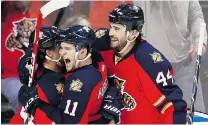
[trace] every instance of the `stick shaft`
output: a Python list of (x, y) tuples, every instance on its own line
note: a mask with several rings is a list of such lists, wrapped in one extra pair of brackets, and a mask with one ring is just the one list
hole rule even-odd
[(190, 108), (189, 117), (189, 124), (193, 124), (193, 120), (194, 114), (195, 103), (197, 92), (198, 84), (199, 80), (200, 68), (201, 60), (203, 45), (204, 37), (206, 26), (206, 24), (205, 23), (201, 23), (200, 28), (200, 34), (198, 46), (197, 56), (196, 63), (195, 71), (194, 75), (194, 79), (192, 93)]

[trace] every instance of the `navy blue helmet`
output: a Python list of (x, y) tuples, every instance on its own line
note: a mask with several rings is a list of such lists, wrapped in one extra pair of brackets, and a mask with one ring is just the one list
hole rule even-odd
[[(53, 26), (51, 27), (41, 27), (40, 30), (39, 35), (38, 50), (40, 52), (45, 53), (46, 48), (47, 49), (54, 48), (57, 46), (56, 42), (56, 38), (57, 40), (59, 33), (60, 35), (60, 31), (57, 27)], [(33, 48), (33, 43), (34, 39), (35, 31), (33, 31), (30, 36), (29, 41), (30, 43), (28, 48)]]
[(68, 28), (63, 31), (60, 36), (59, 41), (62, 41), (72, 43), (76, 45), (76, 47), (79, 47), (80, 48), (84, 46), (90, 48), (91, 48), (93, 43), (95, 42), (96, 38), (94, 31), (90, 28), (86, 26), (79, 25), (75, 25), (73, 26)]
[(133, 30), (135, 29), (139, 31), (141, 31), (142, 28), (144, 23), (144, 17), (143, 10), (139, 7), (135, 5), (131, 4), (122, 4), (117, 7), (111, 12), (110, 13), (109, 18), (109, 22), (110, 22), (126, 25), (127, 29), (127, 31), (129, 30)]
[[(40, 30), (39, 39), (38, 48), (37, 59), (38, 67), (41, 66), (43, 61), (44, 61), (46, 53), (46, 49), (52, 49), (56, 47), (57, 45), (55, 40), (59, 34), (60, 31), (55, 27), (53, 26), (51, 27), (42, 27)], [(22, 83), (27, 85), (29, 80), (29, 71), (26, 67), (27, 64), (31, 64), (31, 60), (33, 47), (33, 43), (35, 34), (35, 31), (33, 31), (30, 36), (29, 41), (29, 45), (27, 49), (25, 50), (25, 54), (20, 60), (18, 66), (19, 76), (20, 80)]]
[[(44, 60), (46, 53), (46, 49), (52, 49), (57, 47), (56, 39), (57, 39), (60, 33), (60, 31), (57, 27), (53, 26), (51, 27), (41, 27), (40, 30), (39, 35), (38, 50), (38, 60), (40, 57), (40, 60)], [(33, 44), (35, 31), (33, 32), (32, 32), (30, 37), (29, 40), (30, 43), (28, 48), (32, 50), (33, 48)]]
[(45, 54), (45, 50), (48, 49), (55, 48), (57, 47), (56, 40), (57, 39), (59, 34), (60, 34), (60, 31), (57, 27), (53, 26), (51, 27), (43, 27), (40, 29), (39, 40), (39, 44), (38, 49), (39, 49), (38, 51), (43, 53), (44, 54)]

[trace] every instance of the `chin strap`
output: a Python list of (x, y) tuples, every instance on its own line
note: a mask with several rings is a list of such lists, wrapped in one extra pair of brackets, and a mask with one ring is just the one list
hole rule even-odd
[(135, 41), (139, 34), (139, 32), (137, 33), (135, 38), (134, 39), (130, 41), (131, 40), (128, 40), (129, 35), (129, 31), (127, 31), (127, 35), (126, 40), (127, 42), (123, 49), (120, 51), (116, 53), (120, 54), (123, 53), (128, 47), (130, 44), (131, 43), (134, 41)]
[(78, 59), (78, 56), (79, 52), (76, 52), (75, 55), (76, 64), (75, 65), (75, 69), (79, 68), (79, 63), (85, 61), (91, 57), (91, 53), (88, 53), (87, 57), (81, 60)]
[(60, 55), (59, 59), (55, 60), (51, 59), (50, 57), (46, 55), (45, 57), (46, 59), (51, 61), (56, 62), (57, 65), (61, 67), (63, 66), (60, 61), (61, 60), (61, 56)]

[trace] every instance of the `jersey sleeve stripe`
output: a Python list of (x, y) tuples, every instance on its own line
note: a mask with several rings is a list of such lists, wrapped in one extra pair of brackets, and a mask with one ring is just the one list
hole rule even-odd
[(164, 102), (166, 98), (165, 97), (163, 94), (153, 105), (156, 107), (157, 107)]
[(162, 114), (164, 114), (167, 109), (174, 104), (172, 102), (168, 102), (163, 108), (161, 111)]

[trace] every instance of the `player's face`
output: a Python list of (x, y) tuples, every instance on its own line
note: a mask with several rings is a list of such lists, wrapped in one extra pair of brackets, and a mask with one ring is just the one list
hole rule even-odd
[(117, 51), (120, 51), (125, 47), (126, 43), (126, 27), (123, 25), (122, 24), (110, 23), (110, 31), (109, 33), (111, 41), (110, 46), (111, 48)]
[(60, 54), (58, 49), (53, 49), (52, 55), (51, 59), (54, 60), (58, 60), (60, 58)]
[(62, 67), (64, 64), (64, 62), (62, 58), (61, 57), (60, 52), (59, 54), (59, 49), (57, 48), (56, 47), (53, 51), (53, 55), (52, 60), (57, 60), (58, 61), (57, 66)]
[(74, 70), (75, 68), (76, 61), (75, 60), (75, 55), (76, 51), (75, 46), (76, 45), (64, 42), (61, 42), (60, 47), (60, 48), (59, 52), (63, 59), (66, 67), (66, 70), (69, 72)]

